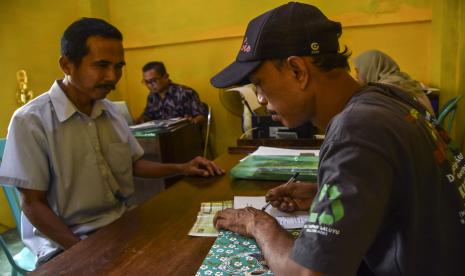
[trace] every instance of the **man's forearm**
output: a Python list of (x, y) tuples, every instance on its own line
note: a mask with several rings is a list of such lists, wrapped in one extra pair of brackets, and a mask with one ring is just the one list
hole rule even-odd
[(43, 234), (61, 246), (65, 249), (69, 248), (81, 240), (76, 236), (63, 222), (50, 208), (49, 206), (41, 202), (34, 202), (23, 204), (22, 208), (24, 213), (32, 224)]
[(206, 119), (204, 115), (198, 115), (192, 118), (192, 122), (196, 124), (200, 124), (206, 121)]
[(275, 275), (322, 275), (311, 271), (299, 265), (291, 259), (291, 252), (295, 240), (287, 231), (283, 229), (275, 222), (267, 221), (263, 223), (257, 221), (255, 225), (254, 236), (268, 264)]
[(179, 173), (182, 173), (182, 164), (165, 164), (147, 160), (139, 159), (134, 163), (133, 168), (133, 173), (135, 176), (149, 178), (165, 177), (166, 176)]

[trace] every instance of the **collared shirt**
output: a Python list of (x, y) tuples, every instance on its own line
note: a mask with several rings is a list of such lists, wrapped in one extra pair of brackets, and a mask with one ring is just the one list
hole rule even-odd
[[(28, 189), (46, 191), (49, 205), (55, 214), (78, 236), (84, 235), (114, 221), (126, 211), (125, 201), (134, 191), (132, 171), (132, 163), (143, 155), (143, 150), (131, 133), (124, 119), (107, 99), (96, 101), (90, 116), (79, 112), (60, 87), (57, 80), (48, 92), (41, 95), (15, 112), (9, 126), (3, 161), (0, 170), (0, 183)], [(48, 239), (30, 224), (27, 218), (23, 216), (22, 237), (25, 244), (41, 259), (47, 258), (56, 251), (60, 249), (58, 245)]]
[(200, 101), (200, 99), (196, 91), (189, 87), (173, 83), (170, 83), (164, 98), (162, 100), (158, 93), (150, 93), (147, 99), (147, 104), (143, 114), (144, 116), (153, 120), (165, 119), (189, 116), (194, 117), (200, 115), (205, 115), (206, 112)]

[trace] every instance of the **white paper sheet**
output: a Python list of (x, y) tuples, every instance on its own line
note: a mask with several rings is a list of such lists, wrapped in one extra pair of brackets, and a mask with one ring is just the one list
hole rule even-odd
[(319, 156), (319, 150), (313, 150), (295, 149), (291, 149), (272, 147), (260, 146), (256, 151), (251, 154), (252, 155), (263, 155), (267, 156), (278, 155), (285, 155), (296, 156), (308, 154), (312, 154), (316, 156)]
[[(275, 218), (281, 226), (285, 229), (291, 229), (302, 228), (308, 218), (308, 212), (302, 211), (295, 212), (289, 213), (282, 212), (275, 208), (270, 205), (265, 211)], [(259, 196), (255, 197), (251, 196), (235, 196), (233, 206), (234, 209), (238, 209), (248, 207), (253, 207), (257, 209), (260, 209), (266, 205), (266, 201), (264, 196)]]

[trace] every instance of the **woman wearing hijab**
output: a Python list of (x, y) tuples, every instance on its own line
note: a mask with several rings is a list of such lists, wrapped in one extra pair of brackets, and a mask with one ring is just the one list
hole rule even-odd
[(428, 98), (423, 91), (421, 84), (417, 81), (412, 79), (409, 75), (401, 71), (397, 63), (388, 55), (378, 50), (371, 50), (363, 53), (354, 58), (353, 62), (355, 67), (356, 75), (357, 80), (362, 84), (365, 84), (369, 82), (377, 82), (397, 86), (414, 97), (432, 114), (435, 114)]

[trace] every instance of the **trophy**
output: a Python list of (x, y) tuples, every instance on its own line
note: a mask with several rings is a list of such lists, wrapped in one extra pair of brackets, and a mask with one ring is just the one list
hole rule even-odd
[(33, 96), (33, 91), (29, 89), (28, 90), (27, 82), (28, 84), (28, 79), (26, 71), (24, 69), (20, 69), (22, 70), (17, 71), (16, 75), (18, 87), (18, 90), (16, 94), (16, 98), (19, 105), (23, 105), (32, 100)]

